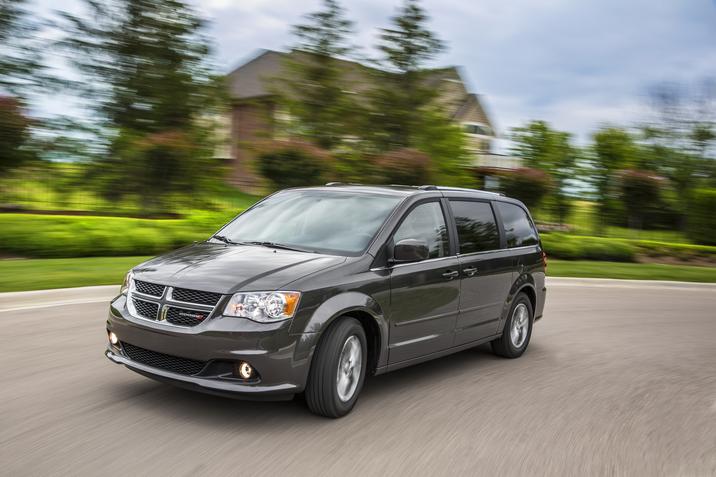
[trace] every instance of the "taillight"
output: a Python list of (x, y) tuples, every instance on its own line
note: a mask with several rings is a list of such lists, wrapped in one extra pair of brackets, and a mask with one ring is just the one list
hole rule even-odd
[(542, 257), (542, 263), (544, 268), (546, 269), (547, 267), (547, 256), (546, 252), (542, 251), (541, 255)]

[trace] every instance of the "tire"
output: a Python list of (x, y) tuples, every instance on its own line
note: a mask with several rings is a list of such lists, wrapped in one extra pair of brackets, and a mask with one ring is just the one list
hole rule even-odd
[[(358, 321), (353, 318), (345, 317), (334, 323), (329, 327), (321, 338), (312, 363), (304, 395), (309, 409), (315, 414), (332, 418), (342, 417), (350, 412), (356, 403), (365, 379), (367, 364), (367, 342), (364, 330)], [(343, 358), (343, 371), (339, 375), (339, 362)], [(355, 368), (359, 362), (361, 366), (356, 372)], [(355, 355), (360, 349), (360, 357)]]
[[(514, 300), (504, 327), (501, 337), (492, 341), (491, 346), (494, 353), (505, 358), (518, 358), (524, 353), (528, 346), (531, 336), (532, 328), (534, 321), (532, 304), (528, 297), (523, 293), (519, 293)], [(513, 325), (517, 322), (514, 335), (513, 333)], [(519, 322), (523, 323), (521, 326)]]

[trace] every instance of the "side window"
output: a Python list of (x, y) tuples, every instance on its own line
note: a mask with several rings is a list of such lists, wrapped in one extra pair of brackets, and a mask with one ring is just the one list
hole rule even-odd
[(495, 202), (502, 218), (506, 236), (507, 246), (510, 248), (522, 246), (533, 245), (538, 243), (538, 237), (525, 211), (520, 207), (513, 204), (501, 202)]
[(395, 233), (393, 239), (395, 244), (404, 239), (414, 239), (421, 240), (426, 242), (429, 250), (429, 258), (435, 258), (447, 256), (449, 252), (449, 245), (446, 224), (440, 204), (437, 202), (428, 202), (417, 206), (409, 213)]
[(450, 200), (451, 207), (456, 223), (459, 242), (459, 253), (464, 254), (499, 249), (499, 238), (495, 218), (490, 204), (486, 202), (464, 201)]

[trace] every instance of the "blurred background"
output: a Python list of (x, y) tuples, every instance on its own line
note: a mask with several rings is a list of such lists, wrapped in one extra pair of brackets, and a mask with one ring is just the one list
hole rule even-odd
[(434, 184), (487, 189), (519, 198), (534, 212), (550, 259), (550, 275), (716, 281), (716, 4), (712, 2), (541, 2), (393, 1), (348, 2), (127, 0), (0, 0), (0, 291), (120, 282), (125, 270), (147, 257), (205, 238), (232, 217), (272, 190), (337, 181), (376, 184)]

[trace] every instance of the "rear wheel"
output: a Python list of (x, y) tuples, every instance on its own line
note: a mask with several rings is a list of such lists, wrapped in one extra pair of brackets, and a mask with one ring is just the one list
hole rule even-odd
[(335, 418), (343, 416), (351, 411), (356, 402), (363, 385), (367, 361), (367, 342), (363, 328), (357, 320), (347, 317), (340, 320), (329, 327), (319, 343), (311, 368), (305, 392), (306, 403), (311, 411), (319, 415)]
[(509, 358), (516, 358), (522, 355), (526, 349), (529, 343), (531, 335), (533, 320), (533, 314), (532, 305), (528, 297), (525, 294), (521, 293), (516, 296), (511, 309), (501, 337), (491, 342), (493, 352), (501, 356)]

